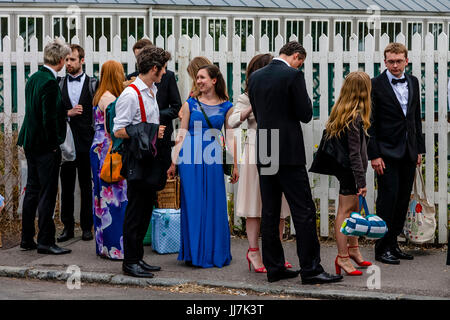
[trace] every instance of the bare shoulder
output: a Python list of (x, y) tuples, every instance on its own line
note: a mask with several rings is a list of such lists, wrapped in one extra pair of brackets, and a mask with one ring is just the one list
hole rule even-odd
[(99, 107), (103, 110), (112, 102), (117, 98), (114, 95), (108, 91), (106, 91), (101, 97), (98, 104), (99, 104)]

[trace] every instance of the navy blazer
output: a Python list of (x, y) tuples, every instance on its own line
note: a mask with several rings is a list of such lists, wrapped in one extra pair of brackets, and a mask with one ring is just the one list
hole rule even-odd
[[(300, 71), (289, 66), (282, 61), (277, 60), (273, 60), (270, 64), (256, 71), (250, 76), (249, 83), (249, 95), (251, 106), (257, 122), (257, 146), (259, 151), (261, 145), (265, 142), (268, 147), (268, 156), (272, 153), (271, 146), (269, 138), (262, 140), (264, 136), (260, 134), (262, 129), (277, 129), (279, 133), (279, 138), (277, 142), (279, 146), (279, 165), (306, 165), (305, 149), (301, 125), (300, 122), (307, 123), (312, 119), (312, 104), (307, 92), (303, 73)], [(260, 159), (258, 154), (257, 165), (269, 165), (268, 163), (264, 163), (264, 159)], [(268, 137), (277, 137), (268, 133)]]

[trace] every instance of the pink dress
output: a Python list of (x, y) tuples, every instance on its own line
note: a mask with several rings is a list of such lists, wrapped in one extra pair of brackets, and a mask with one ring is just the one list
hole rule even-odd
[[(262, 204), (260, 191), (259, 178), (255, 162), (256, 156), (256, 133), (257, 123), (252, 112), (247, 119), (248, 128), (244, 146), (244, 150), (242, 162), (239, 167), (239, 178), (237, 195), (236, 200), (237, 201), (235, 209), (236, 215), (240, 217), (261, 218)], [(229, 127), (238, 128), (242, 123), (240, 120), (241, 112), (250, 106), (250, 102), (248, 96), (244, 93), (239, 96), (233, 112), (228, 121)], [(280, 217), (283, 218), (290, 216), (290, 209), (283, 193), (282, 199), (281, 212)]]

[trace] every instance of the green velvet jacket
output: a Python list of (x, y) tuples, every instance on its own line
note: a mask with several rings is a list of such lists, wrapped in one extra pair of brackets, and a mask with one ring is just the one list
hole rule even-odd
[(17, 145), (21, 146), (27, 151), (42, 153), (52, 151), (56, 149), (64, 142), (66, 135), (66, 114), (62, 102), (60, 89), (57, 81), (52, 72), (45, 67), (40, 67), (40, 69), (29, 78), (26, 84), (25, 90), (26, 106), (24, 120), (19, 135)]

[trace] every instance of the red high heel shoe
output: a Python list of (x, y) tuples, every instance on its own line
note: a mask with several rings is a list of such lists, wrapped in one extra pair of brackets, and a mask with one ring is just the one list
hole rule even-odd
[(361, 271), (357, 270), (355, 270), (351, 272), (346, 271), (345, 269), (338, 264), (338, 258), (349, 258), (349, 256), (341, 256), (337, 255), (335, 262), (336, 274), (339, 275), (341, 274), (341, 269), (342, 269), (348, 274), (346, 275), (355, 276), (359, 276), (363, 274)]
[(284, 266), (286, 266), (284, 267), (288, 269), (289, 268), (293, 268), (292, 264), (287, 261), (286, 261)]
[[(251, 271), (251, 267), (252, 265), (251, 261), (248, 256), (249, 252), (255, 252), (259, 251), (259, 248), (249, 248), (247, 252), (247, 256), (246, 257), (248, 261), (249, 271)], [(267, 271), (265, 267), (256, 268), (253, 266), (254, 269), (256, 273), (267, 273)]]
[[(350, 255), (350, 251), (349, 253), (349, 257), (354, 260), (357, 265), (361, 267), (367, 267), (372, 265), (372, 263), (368, 261), (364, 261), (364, 259), (362, 262), (358, 262), (354, 256)], [(359, 248), (359, 246), (348, 246), (348, 248)]]

